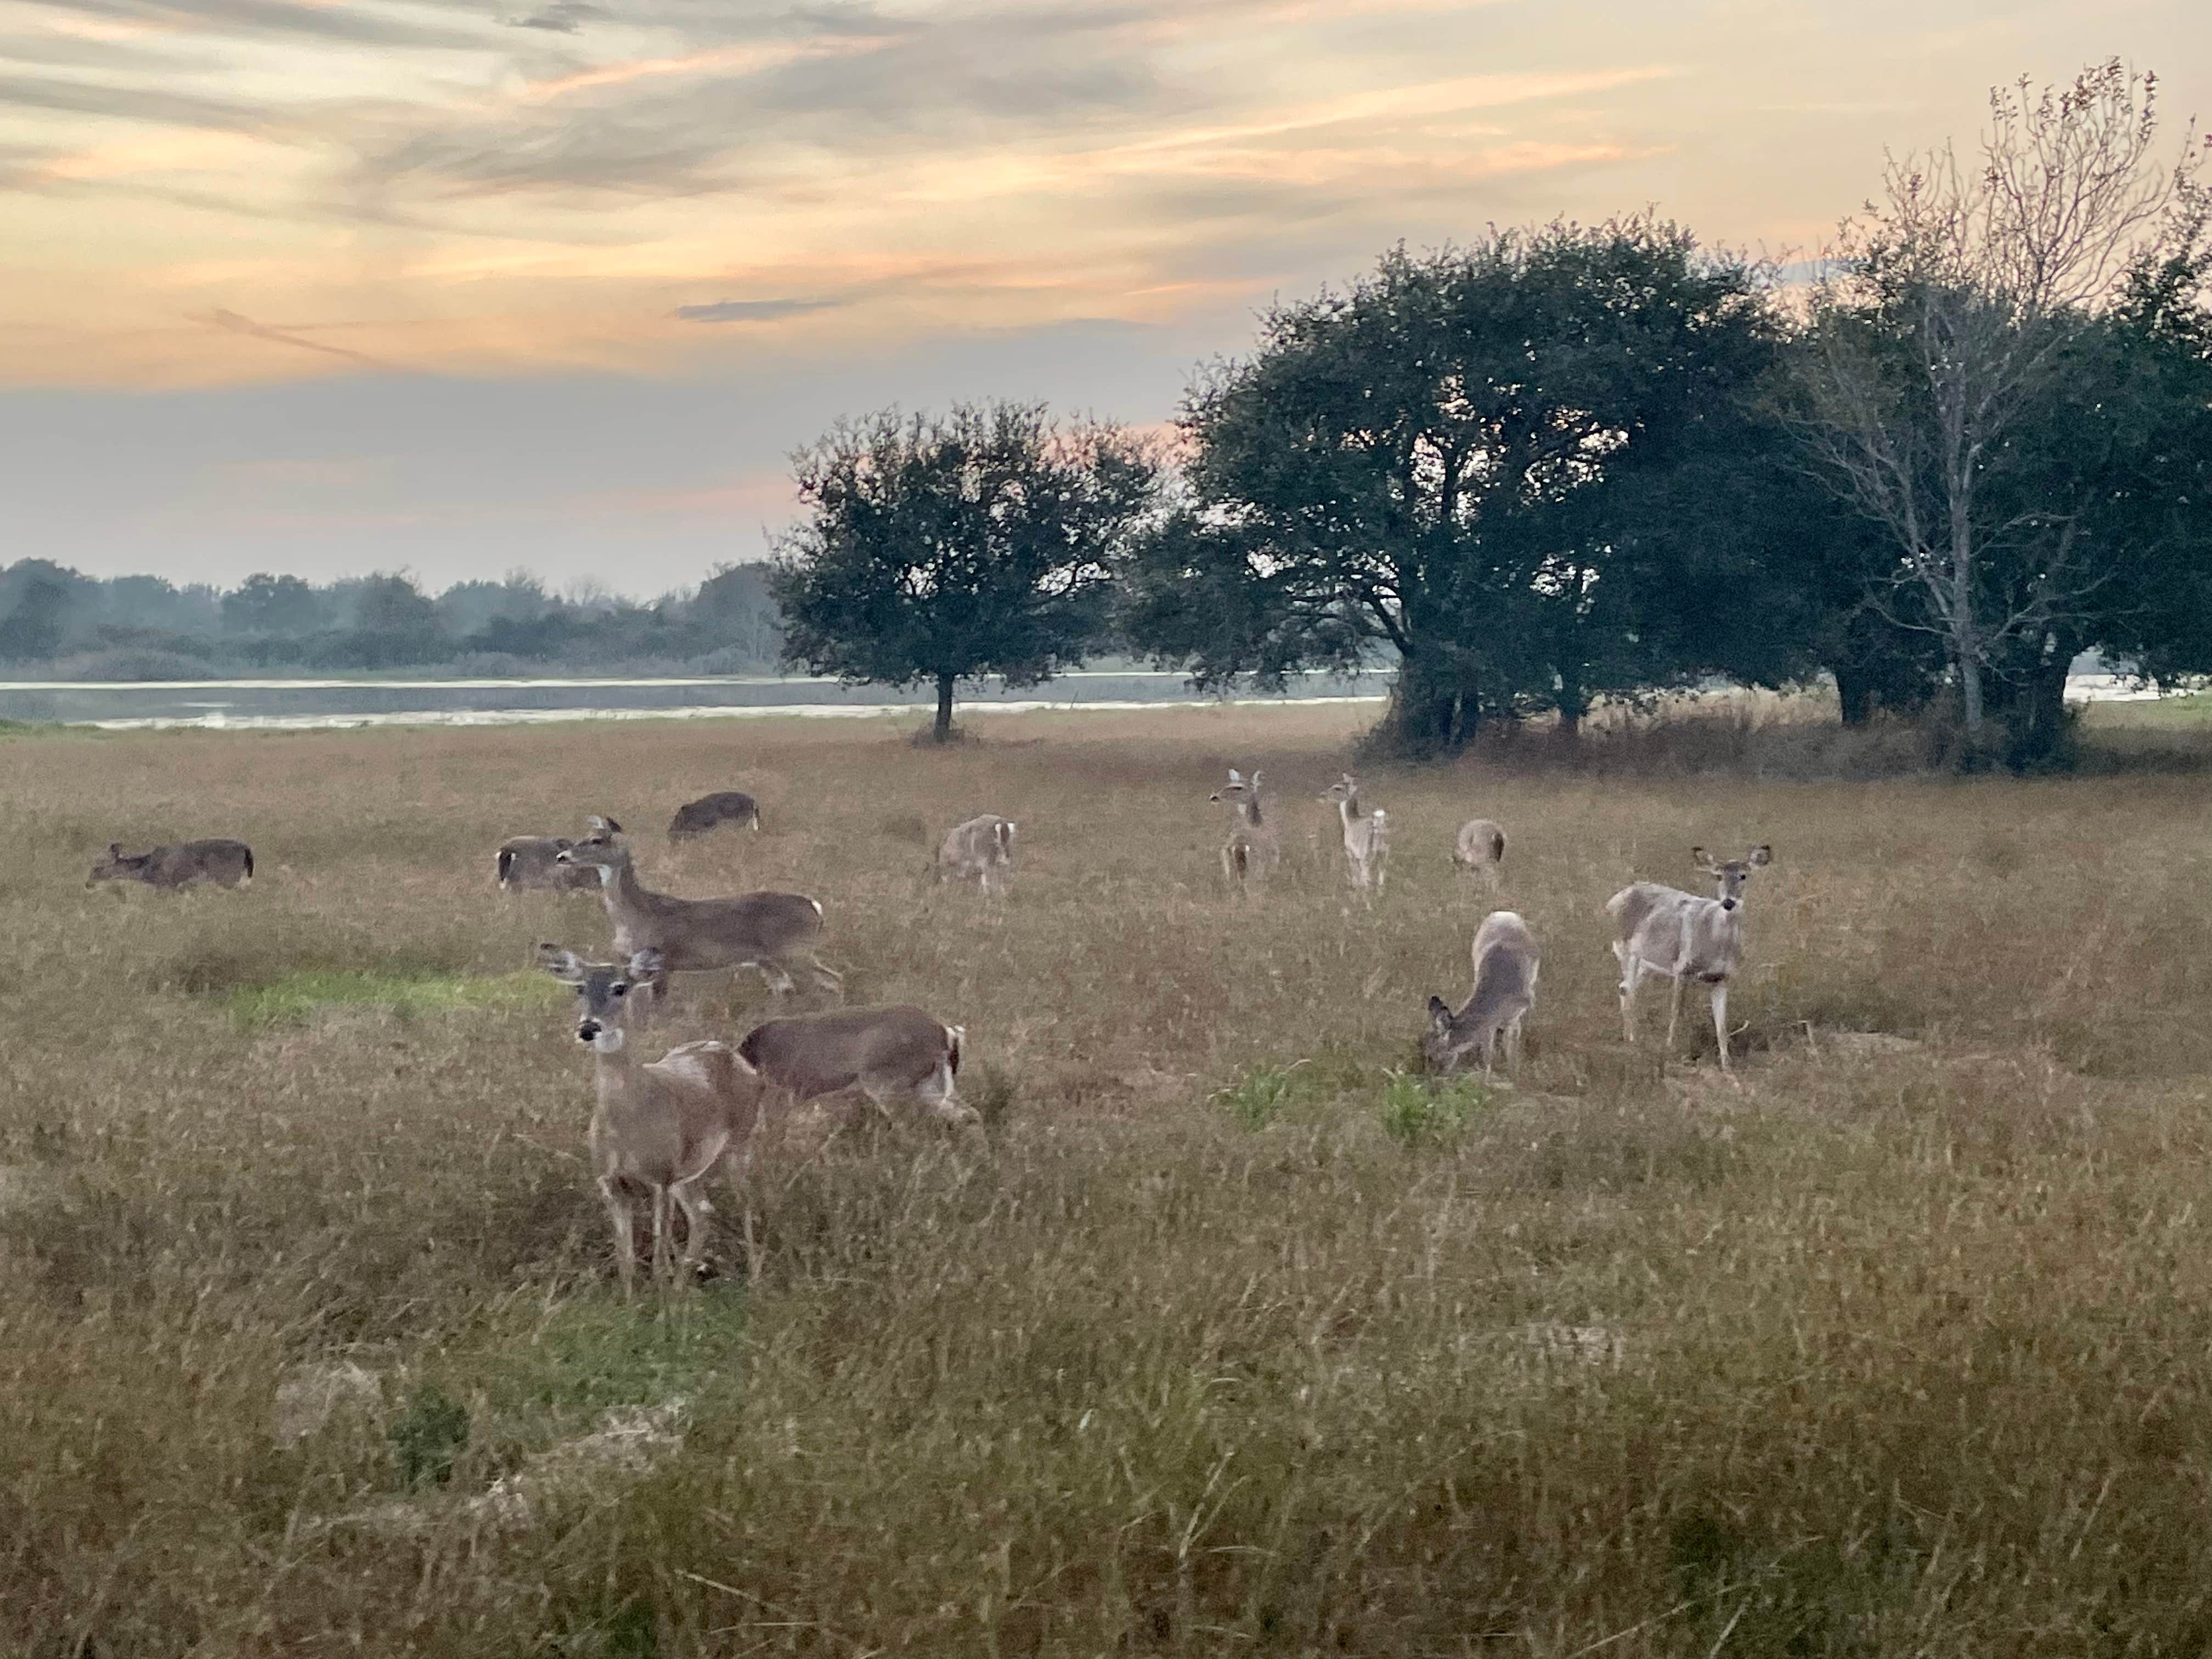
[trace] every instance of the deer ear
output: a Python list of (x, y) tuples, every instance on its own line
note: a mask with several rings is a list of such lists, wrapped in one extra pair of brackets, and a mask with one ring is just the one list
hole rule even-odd
[(606, 818), (603, 820), (607, 833), (618, 836), (624, 833), (623, 827), (617, 822), (611, 818)]
[(1432, 994), (1428, 1000), (1427, 1010), (1432, 1030), (1443, 1031), (1448, 1030), (1451, 1020), (1450, 1009), (1441, 998)]
[(1772, 856), (1771, 845), (1762, 844), (1753, 848), (1747, 860), (1753, 867), (1764, 867), (1771, 863)]
[(1714, 866), (1712, 859), (1701, 846), (1693, 846), (1691, 851), (1691, 856), (1693, 866), (1702, 871), (1711, 871)]
[(563, 982), (574, 984), (580, 981), (583, 977), (583, 964), (574, 952), (550, 943), (542, 943), (537, 947), (536, 958), (539, 967)]
[(665, 958), (662, 950), (647, 946), (633, 954), (628, 963), (628, 975), (634, 981), (647, 981), (659, 979), (665, 970)]
[(122, 855), (122, 849), (119, 842), (111, 842), (108, 848), (108, 857), (112, 860), (119, 860)]
[(564, 852), (572, 850), (575, 843), (571, 838), (562, 836), (554, 838), (554, 846), (557, 851)]
[(1243, 781), (1242, 775), (1237, 769), (1232, 767), (1228, 769), (1229, 781), (1231, 784), (1237, 784)]

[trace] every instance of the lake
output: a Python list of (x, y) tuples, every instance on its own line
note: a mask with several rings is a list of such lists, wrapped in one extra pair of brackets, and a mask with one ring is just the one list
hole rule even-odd
[[(859, 717), (933, 711), (934, 692), (922, 688), (906, 695), (878, 687), (847, 687), (832, 679), (761, 676), (681, 678), (554, 678), (527, 679), (238, 679), (180, 682), (0, 682), (0, 720), (76, 723), (112, 730), (188, 727), (252, 730), (305, 730), (356, 726), (506, 725), (589, 719), (737, 718), (781, 715)], [(1139, 671), (1085, 671), (1062, 676), (1040, 687), (1012, 692), (993, 686), (962, 690), (961, 710), (1106, 709), (1205, 702), (1182, 674)], [(1282, 695), (1243, 692), (1237, 701), (1266, 704), (1380, 700), (1388, 690), (1388, 674), (1295, 677)]]

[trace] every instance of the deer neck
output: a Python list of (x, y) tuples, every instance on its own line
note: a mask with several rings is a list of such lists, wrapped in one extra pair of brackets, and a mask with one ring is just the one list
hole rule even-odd
[(626, 856), (617, 864), (600, 866), (603, 896), (611, 915), (618, 915), (625, 911), (636, 911), (646, 908), (648, 896), (637, 878), (632, 861)]

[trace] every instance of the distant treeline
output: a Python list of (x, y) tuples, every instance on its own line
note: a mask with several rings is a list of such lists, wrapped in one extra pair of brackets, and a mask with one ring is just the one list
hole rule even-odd
[(25, 558), (0, 570), (0, 661), (20, 676), (130, 680), (191, 678), (246, 671), (277, 673), (428, 669), (492, 675), (562, 669), (601, 671), (653, 669), (709, 673), (774, 672), (782, 643), (780, 620), (759, 564), (720, 567), (700, 586), (642, 604), (602, 595), (555, 595), (529, 574), (455, 584), (433, 597), (405, 574), (384, 573), (317, 586), (294, 575), (253, 574), (232, 590), (201, 584), (178, 586), (153, 574), (97, 579), (43, 558)]

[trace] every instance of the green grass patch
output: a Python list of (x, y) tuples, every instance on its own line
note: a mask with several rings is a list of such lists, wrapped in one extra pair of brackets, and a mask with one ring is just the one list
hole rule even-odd
[(321, 1008), (379, 1008), (404, 1019), (451, 1012), (550, 1006), (566, 994), (562, 988), (543, 975), (524, 972), (491, 977), (430, 972), (408, 973), (351, 969), (310, 969), (291, 973), (267, 983), (237, 987), (221, 994), (216, 1000), (242, 1028), (303, 1023)]
[(1409, 1146), (1450, 1139), (1462, 1132), (1474, 1116), (1494, 1104), (1496, 1094), (1478, 1079), (1466, 1077), (1435, 1079), (1395, 1071), (1387, 1077), (1381, 1108), (1381, 1121), (1387, 1134)]

